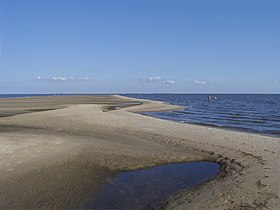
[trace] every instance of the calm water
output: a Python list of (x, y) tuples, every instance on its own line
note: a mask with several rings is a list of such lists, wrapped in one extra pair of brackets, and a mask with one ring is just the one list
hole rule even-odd
[(280, 137), (280, 94), (275, 95), (261, 94), (217, 94), (218, 100), (212, 101), (208, 101), (208, 95), (204, 94), (128, 94), (125, 96), (162, 101), (176, 105), (185, 106), (184, 110), (170, 112), (150, 113), (145, 113), (145, 114), (165, 119), (177, 121), (218, 127), (264, 134), (277, 136)]
[(83, 206), (84, 209), (154, 209), (165, 203), (170, 197), (183, 190), (189, 189), (198, 185), (214, 177), (219, 172), (220, 164), (209, 162), (191, 162), (189, 163), (176, 163), (147, 169), (124, 172), (119, 173), (113, 180), (102, 186), (100, 190), (89, 200)]
[[(269, 135), (280, 136), (280, 94), (221, 94), (217, 94), (218, 100), (212, 101), (208, 101), (208, 94), (124, 94), (127, 96), (146, 99), (162, 101), (176, 105), (185, 106), (184, 110), (168, 112), (152, 113), (145, 113), (145, 114), (165, 119), (189, 123), (205, 125), (231, 129), (264, 134)], [(50, 95), (53, 94), (7, 94), (1, 95), (0, 93), (0, 98), (19, 97)]]

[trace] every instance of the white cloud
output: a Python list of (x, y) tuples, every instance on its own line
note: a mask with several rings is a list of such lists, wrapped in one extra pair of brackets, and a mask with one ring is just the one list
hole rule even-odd
[(41, 76), (37, 76), (37, 78), (35, 79), (40, 80), (41, 78)]
[(50, 79), (57, 81), (66, 81), (69, 80), (65, 77), (53, 77)]
[(69, 77), (69, 80), (73, 80), (72, 81), (77, 79), (74, 77)]
[(174, 84), (177, 83), (173, 80), (164, 80), (163, 83), (166, 84)]
[(156, 83), (171, 84), (175, 84), (175, 81), (173, 80), (167, 79), (165, 80), (163, 79), (159, 76), (154, 76), (146, 78), (145, 78), (140, 81), (145, 82), (151, 82)]
[(208, 82), (196, 80), (188, 79), (189, 82), (192, 82), (196, 84), (202, 85), (206, 85), (207, 83)]
[(154, 77), (149, 77), (142, 80), (144, 82), (157, 82), (161, 81), (161, 77), (157, 76), (152, 76)]
[(208, 84), (204, 81), (202, 81), (194, 80), (194, 83), (204, 85)]
[[(51, 80), (58, 81), (87, 81), (91, 79), (88, 77), (57, 77), (53, 76), (55, 77), (51, 77)], [(40, 78), (41, 80), (41, 77)]]
[(88, 77), (78, 77), (77, 80), (90, 80), (90, 78)]

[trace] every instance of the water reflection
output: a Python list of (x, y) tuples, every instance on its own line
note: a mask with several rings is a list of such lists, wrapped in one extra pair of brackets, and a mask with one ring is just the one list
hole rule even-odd
[(115, 178), (108, 183), (104, 184), (98, 192), (82, 206), (86, 209), (154, 209), (164, 202), (173, 195), (179, 192), (196, 186), (208, 180), (213, 177), (218, 173), (220, 168), (219, 164), (211, 162), (191, 162), (187, 163), (177, 163), (146, 169), (118, 173)]

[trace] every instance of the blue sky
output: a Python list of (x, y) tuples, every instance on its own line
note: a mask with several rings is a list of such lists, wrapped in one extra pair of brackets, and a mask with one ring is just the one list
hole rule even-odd
[(0, 93), (116, 93), (134, 92), (147, 93), (161, 92), (174, 93), (280, 93), (280, 0), (133, 0), (0, 0), (0, 25), (1, 43), (0, 66)]

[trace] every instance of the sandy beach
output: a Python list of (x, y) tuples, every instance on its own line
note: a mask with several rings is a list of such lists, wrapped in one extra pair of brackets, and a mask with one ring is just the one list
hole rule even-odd
[(280, 175), (279, 166), (280, 138), (245, 133), (189, 124), (180, 123), (158, 119), (142, 115), (137, 112), (173, 110), (182, 108), (159, 102), (136, 99), (114, 95), (112, 96), (71, 96), (0, 99), (0, 205), (0, 209), (52, 208), (57, 209), (82, 208), (82, 204), (104, 183), (109, 181), (116, 174), (121, 171), (145, 168), (170, 163), (194, 161), (212, 161), (220, 163), (222, 167), (221, 171), (215, 178), (200, 186), (190, 191), (183, 192), (170, 199), (162, 208), (171, 209), (279, 209)]

